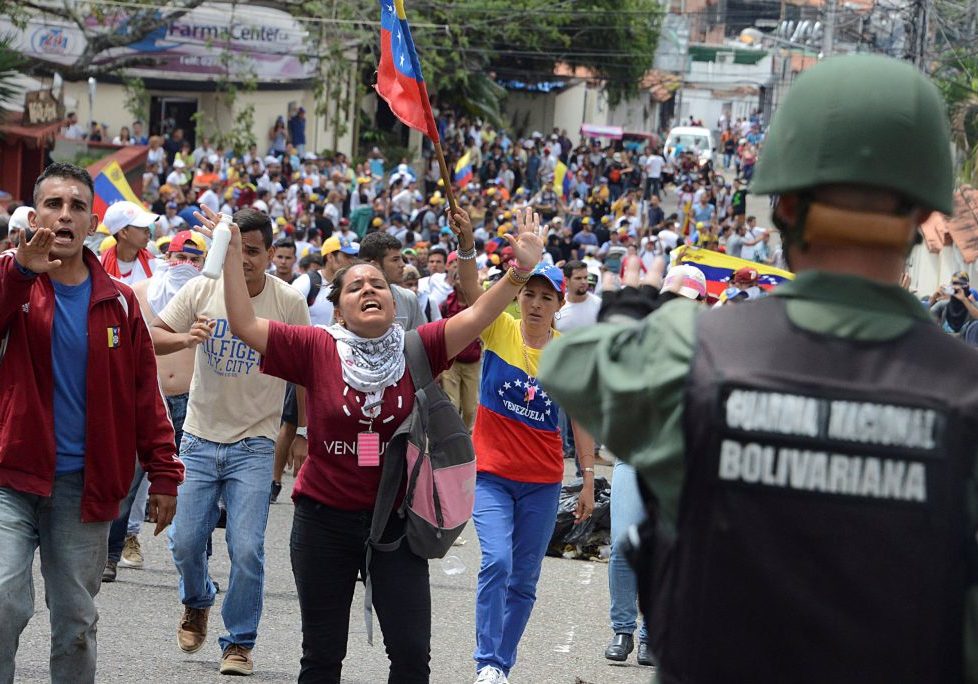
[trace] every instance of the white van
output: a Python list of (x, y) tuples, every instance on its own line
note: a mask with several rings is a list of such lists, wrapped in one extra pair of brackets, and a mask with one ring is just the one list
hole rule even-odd
[(699, 155), (699, 162), (703, 164), (710, 160), (715, 163), (716, 145), (712, 131), (704, 127), (696, 127), (682, 126), (671, 129), (665, 142), (665, 152), (670, 158), (674, 153), (677, 146), (681, 145), (683, 151), (697, 150)]

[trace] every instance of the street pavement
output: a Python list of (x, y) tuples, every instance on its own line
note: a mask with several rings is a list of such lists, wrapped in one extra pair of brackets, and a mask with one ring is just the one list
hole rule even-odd
[[(196, 654), (184, 654), (176, 645), (176, 627), (181, 614), (175, 571), (163, 535), (153, 539), (148, 523), (141, 536), (146, 562), (144, 569), (119, 569), (117, 582), (103, 585), (97, 601), (101, 617), (98, 628), (98, 682), (146, 682), (200, 684), (227, 680), (218, 673), (219, 648), (216, 641), (221, 632), (220, 596), (210, 616), (208, 645)], [(536, 606), (521, 644), (517, 664), (510, 676), (514, 684), (649, 684), (653, 669), (636, 665), (633, 653), (627, 663), (615, 665), (602, 656), (611, 634), (608, 622), (607, 562), (545, 558)], [(289, 560), (288, 542), (294, 506), (284, 490), (279, 503), (271, 507), (266, 537), (266, 584), (264, 609), (255, 652), (256, 682), (289, 682), (297, 679), (301, 645), (299, 610)], [(430, 563), (433, 609), (432, 684), (473, 683), (474, 603), (480, 553), (477, 537), (470, 523), (451, 553), (466, 566), (461, 574), (447, 575), (438, 559)], [(387, 681), (387, 660), (379, 627), (375, 624), (373, 648), (367, 644), (363, 618), (363, 589), (359, 584), (351, 611), (350, 634), (343, 681), (352, 684), (380, 684)], [(48, 682), (49, 627), (38, 560), (35, 564), (36, 613), (22, 636), (17, 661), (16, 682)], [(227, 588), (229, 565), (223, 532), (215, 532), (211, 573), (222, 588)], [(611, 467), (599, 465), (597, 475), (611, 479)], [(568, 461), (568, 474), (572, 476), (572, 463)]]

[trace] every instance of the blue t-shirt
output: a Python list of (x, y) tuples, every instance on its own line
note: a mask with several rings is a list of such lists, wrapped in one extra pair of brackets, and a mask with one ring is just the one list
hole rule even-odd
[(81, 471), (84, 467), (84, 460), (86, 440), (86, 398), (88, 346), (88, 311), (91, 294), (91, 277), (81, 284), (72, 286), (52, 281), (55, 292), (55, 312), (52, 329), (52, 342), (51, 346), (54, 387), (53, 403), (54, 429), (56, 445), (56, 476)]

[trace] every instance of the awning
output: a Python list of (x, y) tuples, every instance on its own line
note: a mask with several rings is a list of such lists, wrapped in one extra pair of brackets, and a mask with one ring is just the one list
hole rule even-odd
[(624, 133), (623, 128), (615, 126), (598, 125), (590, 124), (582, 124), (580, 132), (582, 136), (589, 137), (603, 137), (618, 140), (622, 139)]

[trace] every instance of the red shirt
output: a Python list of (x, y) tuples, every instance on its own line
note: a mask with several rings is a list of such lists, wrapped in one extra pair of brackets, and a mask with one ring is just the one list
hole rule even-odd
[[(467, 308), (467, 305), (462, 305), (459, 301), (456, 291), (453, 290), (439, 308), (443, 319), (448, 319), (456, 315)], [(480, 339), (476, 339), (459, 353), (454, 360), (463, 363), (477, 363), (481, 358), (481, 352), (482, 348)]]
[[(381, 476), (384, 452), (393, 433), (413, 408), (415, 388), (407, 368), (399, 382), (385, 391), (380, 415), (373, 421), (373, 430), (380, 434), (381, 466), (365, 467), (357, 465), (357, 435), (368, 428), (362, 410), (364, 394), (349, 387), (344, 382), (335, 339), (321, 327), (289, 325), (270, 320), (268, 342), (261, 366), (261, 371), (306, 387), (309, 454), (293, 487), (293, 499), (302, 495), (334, 508), (351, 511), (369, 511), (373, 509)], [(452, 364), (445, 347), (445, 319), (417, 328), (427, 355), (435, 378)]]

